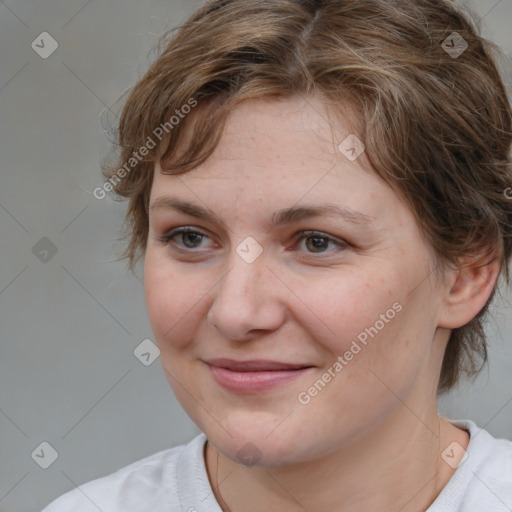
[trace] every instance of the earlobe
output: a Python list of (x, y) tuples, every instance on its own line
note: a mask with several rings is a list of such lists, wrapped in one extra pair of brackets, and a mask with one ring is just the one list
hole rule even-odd
[(462, 267), (457, 270), (452, 283), (445, 297), (443, 306), (439, 320), (438, 326), (449, 329), (459, 328), (471, 321), (482, 309), (491, 295), (497, 280), (500, 268), (497, 259), (484, 265), (480, 264), (468, 265)]

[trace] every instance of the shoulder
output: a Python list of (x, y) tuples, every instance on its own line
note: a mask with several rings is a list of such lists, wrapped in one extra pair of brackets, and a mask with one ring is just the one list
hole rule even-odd
[(455, 511), (459, 512), (489, 510), (496, 512), (509, 512), (512, 508), (512, 440), (494, 438), (487, 430), (478, 427), (474, 422), (468, 420), (450, 421), (457, 426), (470, 432), (470, 441), (465, 455), (451, 479), (431, 507), (427, 512)]
[(473, 473), (472, 483), (467, 492), (468, 498), (477, 501), (482, 504), (495, 502), (505, 510), (512, 510), (512, 441), (505, 439), (497, 439), (484, 429), (479, 429), (473, 422), (473, 444), (472, 451), (468, 450), (468, 469)]
[(144, 510), (167, 510), (170, 505), (179, 504), (178, 489), (178, 479), (181, 460), (184, 455), (188, 457), (196, 457), (201, 451), (205, 441), (205, 436), (201, 433), (188, 443), (158, 452), (128, 465), (106, 476), (85, 483), (59, 497), (48, 505), (42, 512), (97, 512), (101, 510), (112, 512), (140, 512)]

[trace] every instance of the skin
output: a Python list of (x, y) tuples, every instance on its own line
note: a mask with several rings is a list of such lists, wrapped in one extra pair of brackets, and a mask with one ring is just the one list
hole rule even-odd
[[(337, 147), (353, 130), (348, 114), (338, 116), (333, 126), (329, 124), (327, 108), (318, 97), (247, 100), (232, 113), (219, 145), (211, 157), (196, 169), (180, 175), (164, 175), (156, 164), (150, 203), (168, 194), (212, 210), (226, 223), (196, 218), (169, 208), (150, 209), (148, 241), (144, 265), (146, 304), (165, 374), (182, 407), (209, 439), (204, 460), (215, 495), (223, 510), (251, 512), (264, 510), (309, 511), (425, 511), (456, 471), (439, 456), (453, 440), (466, 449), (470, 435), (437, 415), (436, 392), (442, 358), (451, 329), (465, 324), (481, 310), (492, 290), (498, 270), (496, 265), (447, 270), (441, 278), (436, 277), (433, 250), (422, 236), (409, 208), (384, 181), (369, 169), (364, 154), (350, 162)], [(289, 383), (258, 393), (232, 393), (216, 383), (204, 361), (216, 357), (272, 360), (313, 365), (313, 370)], [(270, 228), (270, 213), (292, 206), (317, 205), (328, 202), (341, 205), (374, 218), (367, 226), (325, 215)], [(348, 350), (358, 334), (374, 324), (397, 302), (403, 307), (307, 405), (297, 401), (298, 394), (310, 388)], [(252, 236), (264, 251), (253, 263), (246, 263), (235, 250), (247, 236)], [(237, 453), (248, 441), (255, 446), (260, 460), (251, 467), (243, 465)], [(160, 238), (178, 226), (189, 226), (205, 236), (176, 235), (169, 243)], [(306, 230), (318, 232), (320, 247), (314, 245), (311, 235), (295, 239), (296, 234)]]

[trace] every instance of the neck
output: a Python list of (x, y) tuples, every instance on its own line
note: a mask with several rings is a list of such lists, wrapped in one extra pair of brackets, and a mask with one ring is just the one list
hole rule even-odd
[(409, 408), (401, 407), (395, 416), (349, 446), (340, 447), (323, 457), (290, 466), (270, 467), (245, 467), (223, 456), (209, 442), (206, 453), (206, 466), (216, 498), (225, 512), (253, 512), (270, 509), (312, 512), (330, 510), (334, 512), (353, 512), (357, 511), (376, 512), (410, 512), (427, 509), (445, 486), (455, 471), (441, 457), (441, 453), (451, 442), (456, 441), (466, 449), (469, 439), (468, 434), (439, 417), (436, 410), (420, 420)]

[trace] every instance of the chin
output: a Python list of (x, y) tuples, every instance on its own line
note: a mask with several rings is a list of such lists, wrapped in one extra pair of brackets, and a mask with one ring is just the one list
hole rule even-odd
[(249, 438), (247, 435), (233, 438), (229, 443), (221, 443), (218, 449), (223, 455), (234, 462), (248, 467), (253, 466), (277, 467), (298, 462), (297, 453), (287, 446), (267, 439), (263, 435), (262, 439)]
[[(238, 420), (236, 426), (226, 424), (224, 429), (217, 424), (212, 428), (203, 429), (208, 439), (217, 449), (223, 455), (238, 464), (249, 466), (256, 466), (276, 467), (303, 462), (315, 456), (319, 446), (314, 441), (310, 454), (308, 448), (305, 444), (299, 428), (294, 432), (293, 423), (288, 424), (286, 429), (281, 425), (276, 427), (279, 423), (273, 422), (272, 428), (264, 427), (248, 416), (247, 421)], [(305, 435), (305, 439), (315, 440), (314, 435)]]

